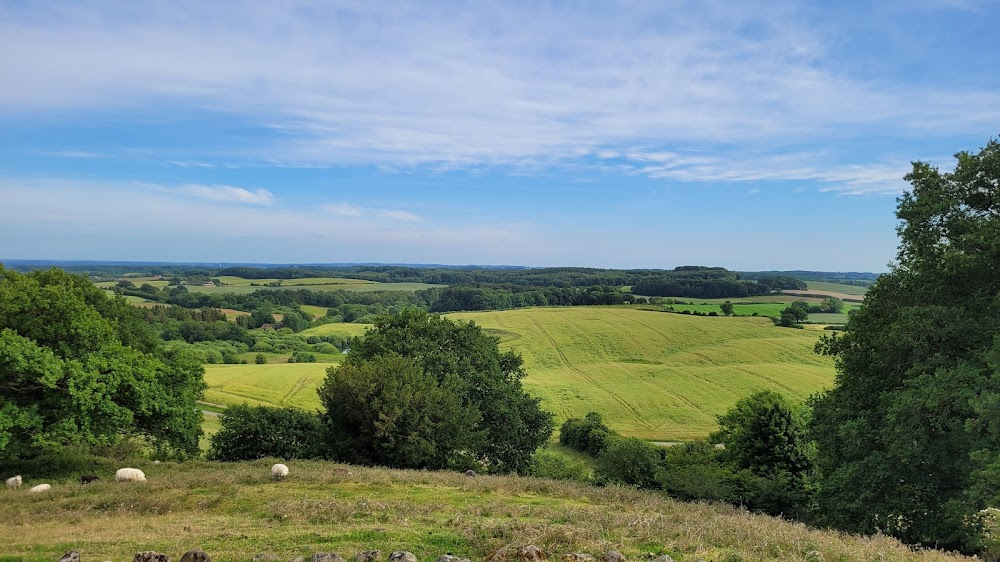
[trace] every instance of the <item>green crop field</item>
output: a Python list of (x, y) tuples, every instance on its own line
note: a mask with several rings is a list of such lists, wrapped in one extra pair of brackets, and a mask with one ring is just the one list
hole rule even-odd
[(370, 324), (352, 323), (330, 323), (307, 329), (299, 334), (307, 337), (312, 335), (323, 336), (332, 334), (337, 335), (354, 337), (363, 335), (366, 330), (372, 326)]
[(328, 310), (328, 307), (317, 306), (313, 305), (300, 305), (300, 309), (305, 312), (309, 313), (315, 317), (321, 317), (325, 316)]
[[(735, 316), (750, 316), (756, 313), (760, 316), (780, 316), (780, 311), (788, 306), (788, 303), (782, 302), (773, 302), (769, 303), (755, 303), (751, 304), (733, 303)], [(712, 312), (721, 314), (720, 304), (710, 303), (705, 303), (702, 301), (688, 301), (695, 304), (682, 304), (664, 305), (678, 312), (682, 311), (697, 312), (706, 314)]]
[[(761, 389), (773, 389), (799, 401), (833, 383), (834, 370), (831, 360), (812, 353), (818, 332), (775, 327), (768, 318), (695, 317), (623, 307), (571, 307), (567, 308), (535, 308), (495, 312), (450, 314), (452, 319), (471, 320), (501, 338), (501, 347), (522, 353), (529, 376), (524, 381), (527, 391), (542, 398), (544, 407), (554, 413), (558, 421), (598, 410), (613, 428), (626, 435), (653, 440), (680, 440), (704, 437), (715, 428), (715, 418), (741, 398)], [(243, 403), (275, 405), (292, 405), (313, 409), (319, 404), (314, 390), (325, 375), (326, 364), (211, 365), (206, 365), (206, 401), (220, 404)], [(304, 331), (304, 335), (344, 334), (361, 336), (367, 324), (329, 324)]]
[(332, 363), (286, 363), (282, 364), (268, 364), (206, 365), (205, 381), (208, 387), (205, 393), (205, 401), (223, 406), (238, 403), (274, 406), (293, 406), (309, 410), (316, 410), (320, 404), (316, 391), (325, 376), (327, 367)]
[(528, 375), (524, 383), (529, 392), (542, 398), (544, 407), (555, 413), (559, 421), (591, 411), (600, 412), (611, 427), (624, 434), (652, 440), (682, 440), (703, 437), (716, 427), (715, 416), (728, 410), (737, 400), (761, 389), (773, 389), (799, 401), (832, 384), (834, 376), (832, 360), (812, 353), (818, 332), (775, 327), (767, 318), (697, 317), (619, 307), (578, 307), (574, 308), (538, 308), (496, 312), (451, 314), (452, 319), (471, 320), (504, 336), (501, 346), (522, 353)]
[(814, 290), (837, 293), (841, 293), (849, 295), (864, 295), (867, 291), (867, 287), (836, 283), (812, 281), (807, 281), (807, 290)]

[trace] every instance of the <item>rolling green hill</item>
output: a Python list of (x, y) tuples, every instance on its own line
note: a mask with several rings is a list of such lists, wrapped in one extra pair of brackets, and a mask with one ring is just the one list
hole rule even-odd
[[(554, 413), (558, 421), (598, 410), (611, 427), (625, 435), (654, 440), (680, 440), (704, 437), (715, 428), (715, 416), (724, 412), (739, 399), (761, 389), (772, 389), (799, 400), (833, 383), (833, 362), (812, 352), (819, 332), (775, 327), (767, 318), (695, 317), (621, 307), (570, 307), (566, 308), (535, 308), (494, 312), (450, 314), (449, 318), (474, 322), (501, 338), (501, 347), (522, 353), (528, 375), (524, 382), (527, 391), (543, 399), (543, 406)], [(220, 404), (243, 402), (254, 404), (291, 405), (312, 409), (320, 405), (314, 389), (321, 382), (328, 364), (306, 364), (206, 365), (207, 401)], [(335, 333), (346, 328), (355, 336), (367, 326), (354, 324), (332, 324), (312, 329), (306, 333)]]

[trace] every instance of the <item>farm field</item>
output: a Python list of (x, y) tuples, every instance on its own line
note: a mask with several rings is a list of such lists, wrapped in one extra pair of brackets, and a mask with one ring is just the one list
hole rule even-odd
[(859, 296), (867, 294), (867, 287), (845, 284), (814, 281), (807, 281), (807, 290), (812, 291), (814, 290)]
[(223, 406), (241, 403), (284, 407), (293, 406), (308, 410), (316, 410), (320, 404), (316, 389), (325, 377), (326, 369), (334, 363), (296, 363), (216, 365), (205, 365), (205, 381), (208, 386), (204, 398), (206, 402)]
[(449, 318), (474, 321), (485, 329), (502, 331), (501, 347), (522, 353), (529, 376), (523, 381), (529, 392), (542, 398), (544, 407), (554, 413), (559, 421), (594, 410), (602, 414), (609, 425), (623, 434), (658, 441), (683, 440), (703, 437), (716, 428), (715, 418), (741, 398), (761, 389), (772, 389), (799, 401), (832, 384), (834, 375), (832, 360), (812, 353), (818, 332), (774, 327), (768, 318), (697, 317), (617, 307), (579, 307), (575, 308), (540, 308), (495, 312), (449, 314)]
[(102, 480), (85, 486), (78, 483), (78, 475), (49, 479), (53, 490), (44, 494), (27, 494), (26, 488), (41, 481), (28, 479), (19, 491), (0, 489), (0, 548), (3, 561), (55, 561), (71, 548), (80, 552), (81, 560), (132, 560), (137, 551), (156, 550), (177, 561), (188, 549), (198, 547), (220, 561), (247, 561), (264, 552), (280, 561), (335, 550), (350, 561), (359, 550), (409, 551), (425, 562), (447, 553), (479, 561), (514, 562), (517, 546), (534, 543), (558, 561), (563, 553), (584, 552), (599, 556), (607, 550), (619, 550), (631, 561), (644, 560), (647, 552), (665, 552), (677, 560), (748, 560), (798, 561), (814, 559), (942, 562), (975, 560), (932, 550), (913, 550), (885, 536), (863, 537), (822, 530), (724, 505), (676, 502), (659, 493), (512, 476), (465, 476), (456, 472), (407, 471), (350, 466), (314, 461), (291, 461), (289, 479), (276, 483), (270, 476), (271, 459), (238, 463), (137, 461), (149, 481), (142, 484), (116, 484), (111, 477), (117, 464), (95, 470)]
[(300, 305), (300, 309), (305, 312), (309, 313), (315, 317), (321, 317), (325, 316), (328, 310), (328, 307), (317, 306), (313, 305)]
[(364, 335), (364, 332), (372, 325), (357, 323), (330, 323), (307, 329), (299, 334), (307, 337), (313, 335), (319, 336), (332, 335), (351, 336), (351, 337)]

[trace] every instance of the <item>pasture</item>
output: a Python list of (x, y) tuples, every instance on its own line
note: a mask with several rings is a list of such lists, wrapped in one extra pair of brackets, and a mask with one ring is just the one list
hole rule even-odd
[(838, 293), (857, 296), (864, 296), (867, 292), (867, 287), (845, 284), (814, 281), (807, 281), (807, 291), (820, 291), (832, 293)]
[(833, 384), (834, 372), (832, 360), (812, 353), (818, 332), (775, 327), (768, 318), (697, 317), (622, 307), (579, 307), (571, 308), (536, 308), (494, 312), (450, 314), (451, 319), (471, 321), (502, 336), (501, 347), (521, 353), (528, 376), (523, 382), (528, 392), (542, 399), (544, 407), (555, 414), (558, 422), (593, 411), (601, 412), (609, 426), (623, 434), (658, 441), (685, 440), (704, 437), (716, 427), (715, 416), (728, 410), (737, 400), (759, 390), (772, 389), (798, 401)]
[(205, 381), (208, 387), (203, 400), (210, 403), (224, 406), (240, 403), (274, 406), (292, 406), (308, 410), (317, 410), (320, 404), (316, 391), (326, 375), (326, 369), (333, 363), (278, 363), (268, 364), (205, 365)]
[(314, 335), (317, 336), (336, 335), (353, 337), (362, 336), (367, 329), (371, 327), (371, 324), (351, 323), (330, 323), (307, 329), (299, 333), (306, 337)]
[(27, 487), (43, 481), (28, 475), (21, 490), (0, 489), (0, 560), (28, 562), (55, 561), (71, 548), (80, 552), (82, 561), (131, 560), (138, 551), (156, 550), (177, 561), (185, 551), (198, 546), (220, 561), (248, 561), (263, 552), (280, 561), (334, 550), (350, 561), (359, 550), (410, 551), (425, 562), (447, 552), (477, 561), (514, 562), (518, 546), (535, 543), (557, 561), (563, 553), (582, 552), (598, 556), (608, 550), (619, 550), (631, 561), (644, 560), (646, 552), (667, 553), (677, 560), (778, 560), (862, 560), (939, 562), (973, 560), (932, 550), (914, 551), (885, 536), (863, 537), (810, 529), (802, 525), (724, 505), (677, 502), (657, 493), (614, 487), (599, 488), (577, 483), (508, 476), (479, 476), (472, 478), (453, 472), (406, 471), (338, 465), (330, 462), (289, 461), (289, 479), (275, 483), (270, 476), (271, 459), (241, 463), (124, 461), (145, 471), (148, 483), (116, 484), (111, 477), (116, 464), (95, 471), (102, 480), (81, 486), (75, 474), (48, 480), (53, 489), (43, 494), (28, 494)]

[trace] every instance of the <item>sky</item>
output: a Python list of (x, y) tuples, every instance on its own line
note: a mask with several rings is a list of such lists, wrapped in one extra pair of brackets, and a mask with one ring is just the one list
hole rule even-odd
[(916, 0), (875, 2), (687, 1), (411, 2), (0, 1), (0, 258), (209, 262), (326, 263), (362, 262), (666, 268), (692, 264), (751, 270), (885, 271), (897, 250), (895, 200), (909, 185), (902, 179), (916, 159), (949, 170), (959, 150), (977, 151), (1000, 132), (1000, 52), (995, 47), (1000, 3), (974, 0)]

